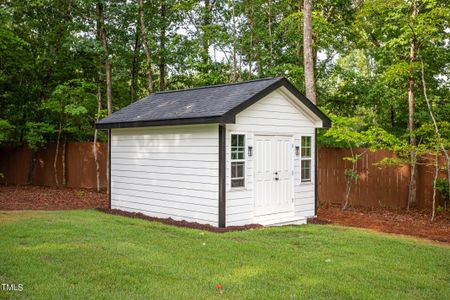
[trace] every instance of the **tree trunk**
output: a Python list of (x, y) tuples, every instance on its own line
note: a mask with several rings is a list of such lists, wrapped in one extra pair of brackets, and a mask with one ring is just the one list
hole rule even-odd
[(152, 54), (150, 46), (148, 45), (147, 36), (147, 32), (145, 24), (145, 20), (143, 4), (143, 0), (138, 0), (139, 14), (140, 31), (142, 40), (142, 43), (144, 47), (144, 51), (146, 55), (147, 61), (147, 90), (149, 94), (153, 93), (153, 79), (152, 58)]
[(166, 41), (166, 22), (167, 24), (166, 15), (166, 7), (165, 3), (162, 3), (160, 7), (160, 15), (162, 24), (160, 32), (160, 61), (159, 65), (160, 77), (160, 91), (164, 91), (166, 88), (165, 77), (166, 69), (165, 71), (166, 65), (165, 57), (166, 53), (165, 45)]
[(268, 2), (268, 24), (269, 42), (269, 62), (268, 64), (270, 68), (272, 66), (273, 56), (273, 49), (272, 30), (272, 17), (271, 15), (272, 1), (270, 0)]
[[(108, 115), (112, 115), (112, 95), (111, 76), (111, 72), (108, 52), (107, 47), (107, 40), (106, 31), (104, 25), (103, 6), (101, 3), (97, 3), (97, 10), (98, 24), (100, 29), (102, 44), (106, 54), (105, 64), (106, 82), (106, 87), (107, 105)], [(108, 158), (106, 162), (107, 176), (107, 180), (109, 183), (109, 165)], [(109, 195), (110, 189), (108, 184), (108, 189), (107, 191)], [(108, 149), (107, 158), (110, 154)], [(110, 139), (108, 137), (108, 143), (110, 143)]]
[[(96, 169), (96, 186), (97, 192), (100, 192), (100, 166), (98, 156), (97, 142), (98, 134), (98, 129), (95, 129), (94, 134), (93, 147), (93, 151)], [(101, 100), (102, 96), (101, 83), (101, 75), (99, 72), (98, 76), (97, 87), (97, 112), (96, 121), (98, 121), (98, 114), (100, 113), (101, 109)]]
[(48, 68), (43, 80), (42, 86), (45, 88), (41, 90), (41, 96), (44, 95), (43, 91), (47, 86), (53, 73), (53, 68), (59, 51), (61, 47), (61, 42), (64, 34), (67, 30), (67, 23), (71, 22), (72, 14), (73, 0), (67, 0), (67, 9), (57, 32), (55, 40), (52, 47), (50, 51), (50, 61), (48, 64), (49, 68)]
[[(408, 127), (410, 139), (410, 144), (413, 148), (417, 145), (414, 130), (414, 86), (415, 82), (414, 77), (414, 70), (415, 52), (416, 44), (415, 37), (413, 37), (410, 47), (410, 72), (408, 94)], [(414, 149), (413, 149), (410, 154), (411, 173), (410, 178), (408, 198), (408, 203), (407, 207), (408, 209), (416, 205), (417, 174), (416, 167), (416, 153)], [(412, 15), (413, 20), (417, 13), (416, 1), (413, 0), (411, 5)]]
[(251, 9), (248, 18), (249, 27), (250, 35), (249, 49), (248, 60), (248, 65), (249, 79), (253, 78), (252, 73), (253, 51), (254, 45), (253, 37), (254, 25), (254, 8), (253, 3), (250, 3), (251, 7)]
[(93, 147), (93, 151), (96, 169), (96, 188), (97, 192), (100, 192), (100, 167), (98, 158), (97, 141), (98, 135), (98, 131), (96, 128), (94, 134)]
[[(347, 175), (346, 178), (346, 189), (344, 201), (342, 208), (342, 210), (346, 210), (348, 208), (349, 204), (349, 199), (353, 181), (353, 178)], [(356, 162), (356, 157), (354, 153), (353, 148), (350, 146), (349, 148), (351, 152), (352, 162), (352, 171), (355, 172), (357, 167)]]
[[(101, 71), (102, 67), (101, 66), (102, 64), (100, 59), (98, 63), (97, 82), (97, 93), (96, 97), (97, 103), (97, 114), (95, 118), (97, 122), (102, 108), (102, 75)], [(93, 151), (94, 159), (96, 167), (96, 184), (97, 192), (100, 192), (100, 165), (98, 157), (97, 141), (98, 137), (98, 129), (95, 129), (94, 134), (93, 147)], [(101, 26), (100, 22), (97, 22), (97, 30), (96, 34), (97, 40), (101, 41)]]
[(237, 42), (236, 23), (235, 8), (233, 2), (232, 15), (232, 38), (233, 42), (232, 49), (232, 72), (231, 81), (236, 83), (237, 79), (237, 65), (236, 46)]
[(62, 185), (65, 186), (67, 185), (67, 181), (66, 162), (66, 151), (67, 139), (65, 136), (64, 139), (62, 151)]
[(202, 42), (203, 52), (201, 56), (204, 70), (204, 74), (208, 72), (207, 67), (209, 63), (209, 48), (210, 44), (209, 40), (209, 28), (211, 24), (211, 16), (212, 6), (210, 0), (204, 0), (204, 9), (202, 27), (203, 25), (203, 33)]
[(408, 211), (411, 208), (415, 207), (416, 203), (417, 180), (417, 157), (416, 152), (417, 151), (413, 150), (410, 153), (410, 163), (411, 169), (409, 186), (408, 191), (408, 200), (407, 207)]
[(108, 115), (112, 115), (112, 89), (111, 72), (111, 68), (108, 50), (107, 45), (107, 33), (104, 24), (103, 3), (97, 3), (97, 11), (98, 23), (100, 27), (102, 46), (104, 50), (105, 54), (104, 64), (105, 64), (106, 85), (106, 89), (107, 105)]
[[(303, 65), (302, 64), (302, 44), (300, 40), (300, 38), (297, 42), (296, 47), (296, 64), (299, 66)], [(298, 11), (299, 17), (303, 7), (303, 0), (299, 0), (298, 3)], [(303, 30), (302, 21), (301, 23), (299, 19), (298, 26), (298, 30), (299, 34), (303, 34)]]
[(55, 182), (56, 186), (59, 186), (58, 171), (57, 166), (57, 162), (59, 153), (60, 137), (61, 139), (62, 129), (62, 120), (60, 120), (58, 133), (57, 137), (55, 153), (53, 166), (54, 168), (54, 174)]
[(433, 222), (435, 217), (436, 198), (436, 186), (439, 173), (439, 151), (436, 151), (435, 156), (435, 163), (434, 168), (435, 166), (435, 171), (433, 185), (432, 211), (431, 222)]
[(422, 59), (421, 60), (421, 74), (423, 89), (424, 97), (426, 101), (428, 110), (434, 126), (434, 130), (438, 140), (439, 146), (440, 147), (447, 162), (447, 178), (450, 189), (450, 158), (449, 151), (446, 149), (441, 137), (440, 131), (435, 117), (432, 109), (431, 102), (430, 102), (428, 97), (426, 83), (425, 78), (424, 65)]
[(136, 25), (135, 40), (134, 45), (132, 62), (131, 73), (130, 95), (130, 103), (134, 103), (136, 96), (137, 85), (138, 67), (137, 69), (138, 58), (140, 46), (140, 41), (139, 37), (140, 33), (139, 26), (137, 23)]
[(306, 96), (312, 103), (316, 104), (316, 93), (314, 75), (314, 62), (313, 51), (312, 28), (312, 0), (304, 0), (304, 24), (303, 28), (304, 62), (305, 84), (305, 88)]

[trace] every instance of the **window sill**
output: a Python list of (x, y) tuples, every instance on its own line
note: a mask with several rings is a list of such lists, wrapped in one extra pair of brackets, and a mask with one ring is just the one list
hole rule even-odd
[(298, 182), (297, 186), (298, 185), (312, 185), (315, 183), (313, 181), (309, 181), (307, 182)]
[(231, 192), (236, 191), (245, 191), (249, 190), (245, 187), (232, 187), (227, 191)]

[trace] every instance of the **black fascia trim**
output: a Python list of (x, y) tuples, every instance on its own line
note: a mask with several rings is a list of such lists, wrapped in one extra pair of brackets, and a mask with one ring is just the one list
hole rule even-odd
[(296, 87), (292, 85), (289, 81), (284, 78), (281, 80), (283, 81), (283, 85), (295, 96), (310, 110), (322, 120), (323, 124), (323, 128), (330, 128), (331, 126), (331, 119), (330, 119), (314, 104), (305, 96), (301, 93), (300, 93)]
[(331, 120), (315, 105), (311, 101), (298, 91), (298, 89), (290, 83), (286, 78), (280, 77), (277, 81), (272, 84), (265, 89), (259, 92), (244, 102), (227, 112), (224, 116), (234, 116), (255, 103), (275, 90), (282, 86), (284, 86), (310, 110), (317, 116), (322, 120), (324, 129), (331, 127)]
[(108, 171), (108, 193), (109, 209), (111, 209), (111, 134), (111, 129), (109, 129), (108, 132)]
[(223, 115), (226, 117), (236, 116), (236, 115), (263, 98), (275, 90), (283, 85), (281, 80), (284, 78), (278, 78), (280, 79), (276, 81), (272, 84), (266, 88), (257, 93), (245, 101), (230, 110), (226, 113)]
[(219, 124), (218, 128), (219, 148), (219, 164), (218, 168), (219, 176), (219, 181), (218, 210), (218, 225), (222, 228), (226, 227), (226, 124)]
[(120, 128), (145, 127), (157, 126), (174, 125), (188, 125), (201, 124), (224, 123), (235, 123), (235, 116), (216, 116), (212, 117), (204, 117), (194, 118), (174, 119), (160, 120), (142, 121), (120, 122), (102, 123), (95, 123), (95, 128), (99, 129)]

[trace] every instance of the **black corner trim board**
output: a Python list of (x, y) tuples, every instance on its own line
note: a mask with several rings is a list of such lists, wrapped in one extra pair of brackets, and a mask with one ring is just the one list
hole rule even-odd
[(109, 129), (108, 132), (108, 195), (109, 207), (111, 210), (111, 138), (112, 134), (111, 133), (111, 129)]
[(317, 138), (317, 133), (318, 129), (316, 128), (315, 127), (314, 140), (314, 153), (315, 151), (314, 158), (314, 199), (315, 203), (314, 210), (314, 215), (317, 216), (317, 212), (319, 203), (318, 194), (318, 157)]
[(121, 128), (158, 126), (173, 125), (209, 124), (214, 123), (218, 124), (235, 123), (235, 118), (237, 114), (253, 104), (278, 88), (284, 86), (323, 122), (323, 127), (327, 128), (331, 127), (331, 121), (321, 110), (302, 94), (285, 78), (281, 78), (272, 84), (251, 97), (237, 106), (231, 109), (224, 114), (219, 116), (204, 117), (192, 118), (166, 119), (146, 121), (113, 122), (111, 123), (96, 123), (95, 126), (98, 129)]
[(222, 228), (226, 227), (226, 167), (226, 124), (219, 124), (218, 128), (219, 146), (219, 164), (218, 168), (219, 176), (219, 187), (218, 192), (219, 190), (218, 205), (218, 225)]

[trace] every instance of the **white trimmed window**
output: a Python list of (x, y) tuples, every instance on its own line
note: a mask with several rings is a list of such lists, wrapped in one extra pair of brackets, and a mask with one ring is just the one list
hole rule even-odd
[(231, 137), (231, 187), (245, 187), (245, 135), (241, 134), (232, 134)]
[(312, 140), (311, 136), (302, 136), (301, 139), (301, 182), (311, 182), (312, 164)]

